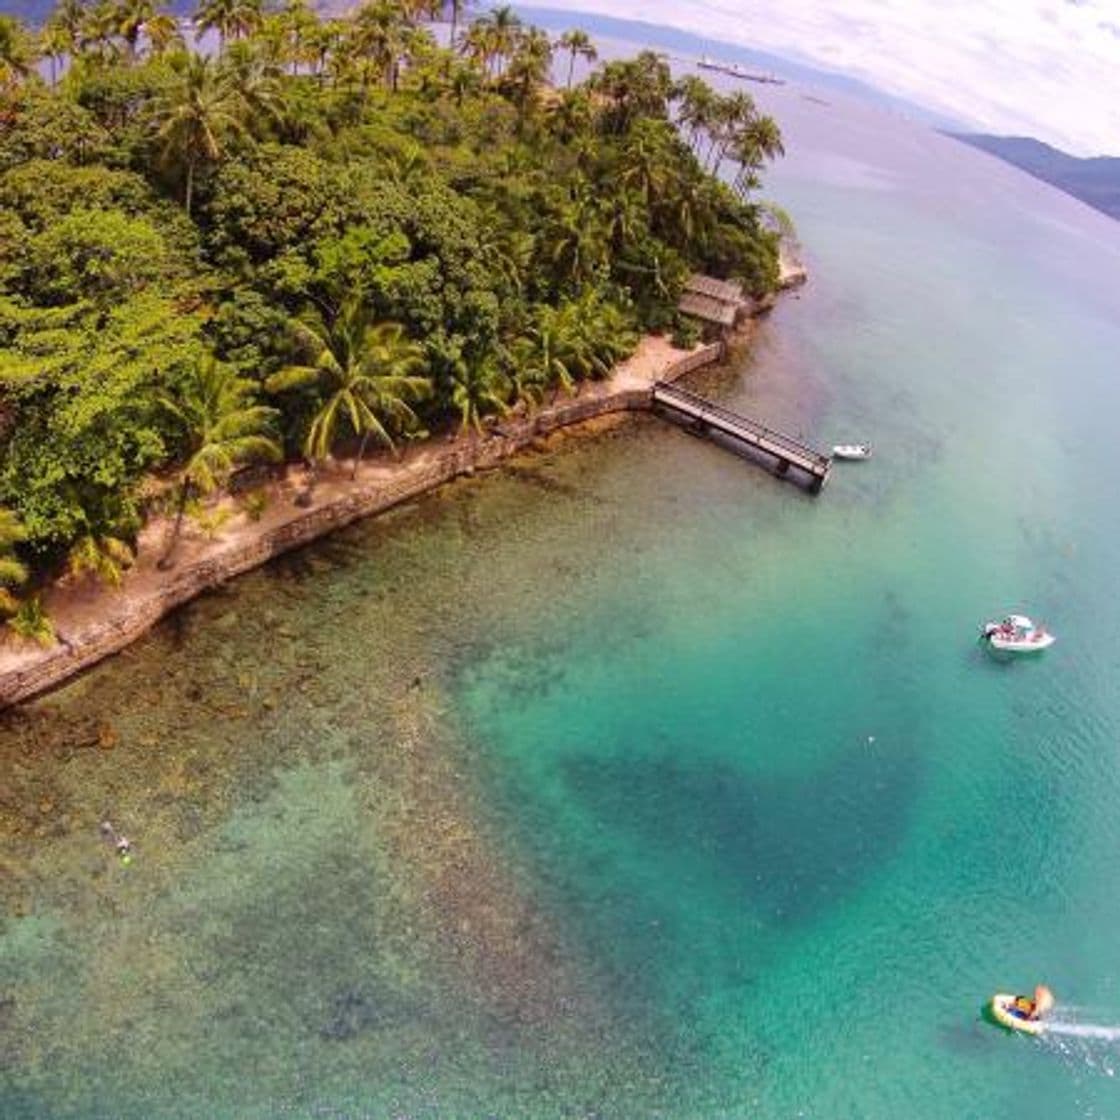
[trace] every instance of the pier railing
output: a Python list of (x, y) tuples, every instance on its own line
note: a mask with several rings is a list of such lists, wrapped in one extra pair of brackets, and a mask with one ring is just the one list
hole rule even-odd
[(776, 473), (784, 476), (792, 466), (807, 476), (811, 490), (819, 491), (827, 480), (831, 469), (831, 457), (819, 452), (793, 437), (710, 401), (693, 392), (678, 385), (659, 381), (653, 387), (652, 402), (655, 409), (659, 409), (672, 417), (686, 421), (689, 427), (700, 434), (718, 433), (752, 449), (764, 452), (776, 461)]

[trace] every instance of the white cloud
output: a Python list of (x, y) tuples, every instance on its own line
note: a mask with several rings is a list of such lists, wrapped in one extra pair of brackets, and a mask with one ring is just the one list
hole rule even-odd
[(1120, 0), (778, 0), (566, 0), (538, 0), (542, 4), (667, 25), (709, 37), (787, 55), (859, 77), (885, 90), (970, 123), (980, 130), (1006, 134), (1029, 134), (1080, 154), (1120, 154)]

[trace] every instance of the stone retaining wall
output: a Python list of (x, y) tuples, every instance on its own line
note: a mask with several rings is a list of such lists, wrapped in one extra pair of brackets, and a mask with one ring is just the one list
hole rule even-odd
[[(283, 522), (249, 539), (214, 544), (208, 555), (163, 574), (155, 590), (107, 601), (108, 616), (71, 633), (60, 632), (60, 643), (48, 649), (29, 648), (12, 667), (0, 673), (0, 710), (47, 690), (131, 643), (170, 611), (231, 578), (259, 566), (279, 554), (304, 545), (329, 532), (412, 499), (460, 476), (492, 468), (549, 432), (612, 413), (646, 410), (651, 406), (651, 386), (647, 384), (636, 388), (592, 391), (583, 396), (558, 402), (533, 415), (505, 422), (485, 437), (447, 445), (430, 454), (402, 464), (392, 478), (369, 482), (355, 481), (347, 493), (306, 509), (293, 508)], [(671, 380), (720, 358), (723, 349), (720, 343), (696, 349), (661, 372), (661, 380)]]

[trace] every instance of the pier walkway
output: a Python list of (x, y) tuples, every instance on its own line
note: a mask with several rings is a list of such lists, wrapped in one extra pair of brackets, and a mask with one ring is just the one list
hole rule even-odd
[(832, 461), (830, 457), (817, 451), (794, 438), (720, 406), (678, 385), (658, 380), (652, 387), (652, 408), (671, 419), (685, 424), (691, 431), (702, 435), (719, 434), (748, 449), (763, 453), (775, 461), (775, 473), (781, 477), (790, 477), (790, 467), (796, 468), (811, 492), (818, 493), (828, 479)]

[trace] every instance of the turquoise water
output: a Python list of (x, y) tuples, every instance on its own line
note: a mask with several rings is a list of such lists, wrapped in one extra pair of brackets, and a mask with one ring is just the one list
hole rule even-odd
[[(818, 106), (789, 88), (772, 93), (792, 154), (770, 180), (804, 238), (813, 283), (781, 305), (730, 368), (702, 375), (699, 387), (821, 444), (869, 438), (875, 459), (838, 467), (818, 499), (651, 419), (569, 442), (336, 537), (192, 605), (117, 660), (0, 722), (3, 925), (0, 929), (0, 1112), (6, 1117), (990, 1117), (1111, 1117), (1120, 1112), (1117, 1041), (1062, 1035), (1036, 1042), (997, 1032), (979, 1014), (989, 993), (1050, 983), (1066, 1021), (1099, 1028), (1120, 1024), (1120, 706), (1112, 431), (1118, 396), (1120, 226), (972, 151), (860, 109)], [(1061, 641), (1038, 662), (995, 663), (974, 645), (978, 621), (1014, 608), (1048, 620)], [(97, 834), (106, 816), (135, 841), (136, 860), (121, 868)]]

